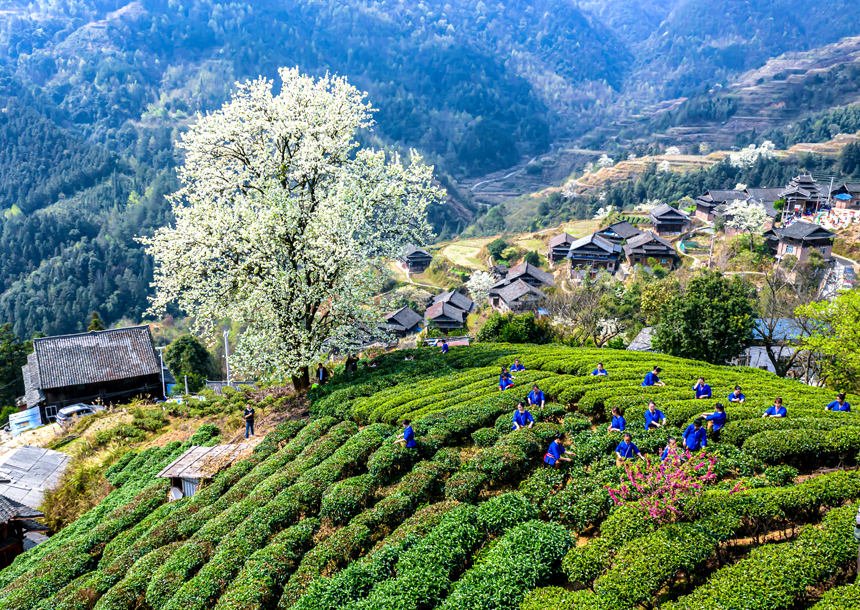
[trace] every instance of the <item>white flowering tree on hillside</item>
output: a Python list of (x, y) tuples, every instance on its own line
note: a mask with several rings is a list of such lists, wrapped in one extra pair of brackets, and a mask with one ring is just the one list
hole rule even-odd
[(156, 262), (152, 311), (160, 311), (173, 301), (194, 318), (199, 329), (213, 338), (218, 322), (226, 318), (245, 327), (231, 364), (240, 370), (291, 376), (297, 388), (307, 387), (309, 368), (333, 347), (349, 348), (358, 328), (375, 329), (381, 313), (372, 298), (381, 286), (387, 261), (399, 255), (406, 243), (425, 243), (431, 233), (425, 214), (426, 206), (440, 202), (445, 192), (430, 185), (432, 170), (413, 152), (409, 164), (380, 152), (358, 148), (355, 133), (372, 125), (371, 110), (362, 93), (338, 77), (315, 79), (300, 75), (297, 69), (279, 69), (283, 87), (275, 96), (270, 80), (260, 79), (237, 85), (236, 94), (219, 110), (201, 117), (180, 142), (187, 155), (179, 172), (182, 188), (171, 197), (176, 225), (158, 230), (153, 237), (140, 239)]
[(755, 235), (760, 234), (764, 231), (764, 226), (768, 219), (767, 214), (763, 205), (748, 201), (734, 200), (726, 209), (725, 214), (730, 219), (726, 221), (726, 226), (750, 235), (750, 249), (751, 253), (753, 249)]
[(672, 146), (672, 147), (667, 148), (664, 153), (665, 155), (672, 156), (680, 156), (681, 152), (680, 148), (676, 146)]
[(494, 286), (495, 281), (489, 273), (482, 271), (478, 271), (474, 273), (466, 284), (466, 288), (468, 289), (472, 299), (476, 304), (479, 307), (487, 303), (490, 289)]

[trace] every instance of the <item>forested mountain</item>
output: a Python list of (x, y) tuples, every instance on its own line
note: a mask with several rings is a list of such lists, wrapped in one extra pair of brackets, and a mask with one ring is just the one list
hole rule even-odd
[[(709, 122), (718, 125), (744, 107), (733, 97), (714, 92), (785, 52), (810, 50), (860, 32), (860, 4), (843, 0), (809, 4), (794, 0), (554, 0), (375, 2), (302, 0), (219, 3), (207, 0), (38, 0), (0, 0), (0, 269), (0, 321), (9, 320), (20, 335), (82, 331), (91, 311), (98, 310), (109, 325), (125, 317), (137, 321), (146, 308), (152, 269), (134, 238), (171, 221), (164, 195), (176, 188), (175, 167), (182, 159), (173, 145), (198, 112), (214, 109), (227, 99), (235, 81), (261, 76), (275, 79), (278, 66), (296, 66), (310, 74), (338, 73), (366, 92), (376, 110), (376, 128), (360, 136), (365, 144), (403, 152), (414, 147), (427, 157), (454, 198), (429, 212), (436, 231), (451, 234), (470, 222), (478, 209), (460, 181), (507, 168), (549, 151), (560, 141), (581, 146), (624, 146), (685, 125)], [(790, 92), (807, 111), (855, 101), (850, 71), (829, 70), (825, 87), (804, 81)], [(790, 142), (805, 132), (833, 130), (813, 118), (783, 137)], [(691, 98), (670, 112), (654, 113), (648, 109), (679, 96)]]

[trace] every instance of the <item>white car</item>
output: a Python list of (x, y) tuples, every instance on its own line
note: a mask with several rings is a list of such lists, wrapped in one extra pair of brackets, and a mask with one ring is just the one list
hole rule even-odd
[(104, 407), (99, 405), (89, 405), (81, 403), (64, 407), (58, 410), (56, 417), (57, 421), (63, 424), (70, 422), (77, 418), (83, 417), (104, 410)]

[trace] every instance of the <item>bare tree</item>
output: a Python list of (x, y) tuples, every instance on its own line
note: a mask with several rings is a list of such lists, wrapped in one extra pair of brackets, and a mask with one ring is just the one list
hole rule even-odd
[(796, 312), (797, 308), (814, 300), (814, 293), (809, 284), (792, 271), (787, 271), (778, 267), (774, 271), (767, 275), (759, 297), (759, 316), (756, 322), (756, 332), (777, 375), (785, 378), (792, 370), (799, 369), (806, 370), (805, 377), (810, 378), (819, 374), (816, 355), (800, 348), (804, 338), (812, 332), (812, 324), (810, 320)]
[(591, 283), (583, 286), (575, 287), (569, 291), (557, 291), (546, 300), (545, 307), (552, 316), (553, 324), (561, 329), (565, 337), (582, 346), (586, 345), (591, 340), (596, 347), (603, 347), (606, 343), (626, 330), (626, 326), (613, 316), (603, 302), (608, 292), (601, 286)]

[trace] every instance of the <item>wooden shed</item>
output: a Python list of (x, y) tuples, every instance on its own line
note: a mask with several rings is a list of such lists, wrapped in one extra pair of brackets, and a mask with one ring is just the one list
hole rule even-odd
[(191, 497), (205, 481), (214, 477), (217, 473), (249, 455), (254, 445), (250, 443), (218, 445), (212, 447), (194, 446), (185, 452), (155, 476), (162, 478), (170, 478), (172, 499), (177, 499), (181, 497)]

